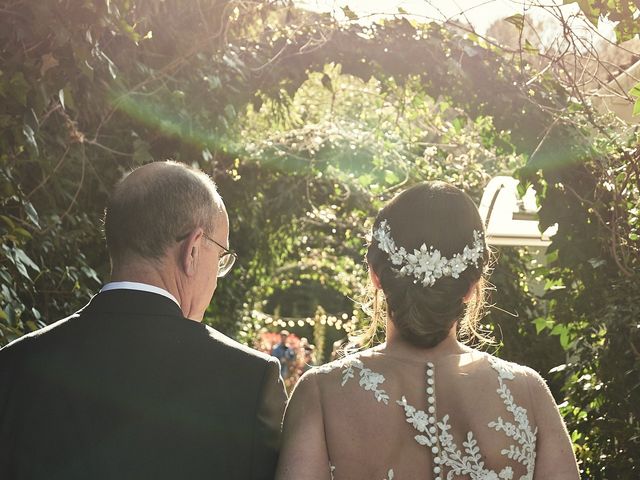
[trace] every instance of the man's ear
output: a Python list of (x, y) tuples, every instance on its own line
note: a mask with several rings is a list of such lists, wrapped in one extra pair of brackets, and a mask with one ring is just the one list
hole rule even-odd
[(380, 280), (378, 276), (370, 265), (369, 266), (369, 276), (372, 283), (376, 289), (382, 289)]
[(191, 232), (187, 238), (183, 242), (179, 254), (180, 267), (187, 276), (190, 277), (196, 273), (203, 239), (204, 239), (203, 234), (204, 233), (202, 228), (197, 228)]

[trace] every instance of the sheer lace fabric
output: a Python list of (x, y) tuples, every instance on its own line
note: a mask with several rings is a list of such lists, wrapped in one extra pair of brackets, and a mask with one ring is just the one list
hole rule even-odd
[(536, 427), (529, 414), (532, 406), (527, 377), (532, 374), (530, 370), (476, 351), (421, 361), (402, 358), (382, 351), (370, 350), (324, 366), (316, 370), (332, 479), (375, 479), (384, 480), (421, 479), (524, 480), (533, 478), (535, 459)]

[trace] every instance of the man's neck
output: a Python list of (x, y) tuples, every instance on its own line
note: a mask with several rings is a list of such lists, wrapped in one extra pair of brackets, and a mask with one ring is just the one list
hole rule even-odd
[(123, 265), (114, 266), (111, 277), (111, 282), (135, 282), (154, 286), (165, 290), (171, 294), (178, 302), (181, 306), (182, 303), (179, 290), (176, 285), (177, 282), (170, 280), (176, 276), (168, 274), (160, 264), (151, 264), (148, 262), (141, 261), (139, 262), (134, 262)]
[(185, 317), (197, 321), (202, 321), (204, 310), (201, 310), (195, 302), (192, 286), (188, 283), (188, 279), (183, 275), (171, 261), (151, 261), (144, 259), (135, 259), (113, 265), (111, 282), (124, 281), (143, 283), (164, 289), (176, 299)]

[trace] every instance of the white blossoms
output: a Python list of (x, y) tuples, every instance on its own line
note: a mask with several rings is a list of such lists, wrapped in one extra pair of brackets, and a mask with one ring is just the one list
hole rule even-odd
[(401, 275), (415, 277), (414, 283), (420, 282), (424, 287), (431, 286), (441, 277), (448, 276), (458, 279), (461, 273), (465, 271), (468, 266), (473, 264), (477, 267), (485, 247), (481, 232), (473, 231), (474, 244), (465, 246), (462, 253), (456, 253), (450, 260), (442, 256), (440, 251), (432, 246), (428, 247), (423, 243), (419, 249), (414, 249), (413, 253), (408, 253), (404, 247), (398, 248), (390, 233), (390, 229), (387, 220), (383, 220), (373, 234), (373, 238), (378, 241), (378, 248), (388, 254), (392, 264), (401, 268), (397, 269)]

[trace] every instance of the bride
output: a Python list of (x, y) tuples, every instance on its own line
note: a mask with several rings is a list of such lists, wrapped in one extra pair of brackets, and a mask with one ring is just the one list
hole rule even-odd
[(299, 381), (286, 410), (282, 450), (276, 476), (277, 480), (330, 479), (364, 480), (451, 479), (493, 480), (530, 479), (579, 480), (576, 462), (566, 428), (544, 380), (532, 369), (502, 360), (469, 347), (457, 340), (459, 333), (475, 336), (488, 257), (482, 222), (474, 203), (463, 191), (443, 182), (422, 183), (399, 194), (379, 212), (374, 224), (372, 239), (367, 255), (371, 280), (376, 291), (373, 303), (374, 321), (380, 313), (383, 294), (388, 316), (385, 343), (307, 372)]

